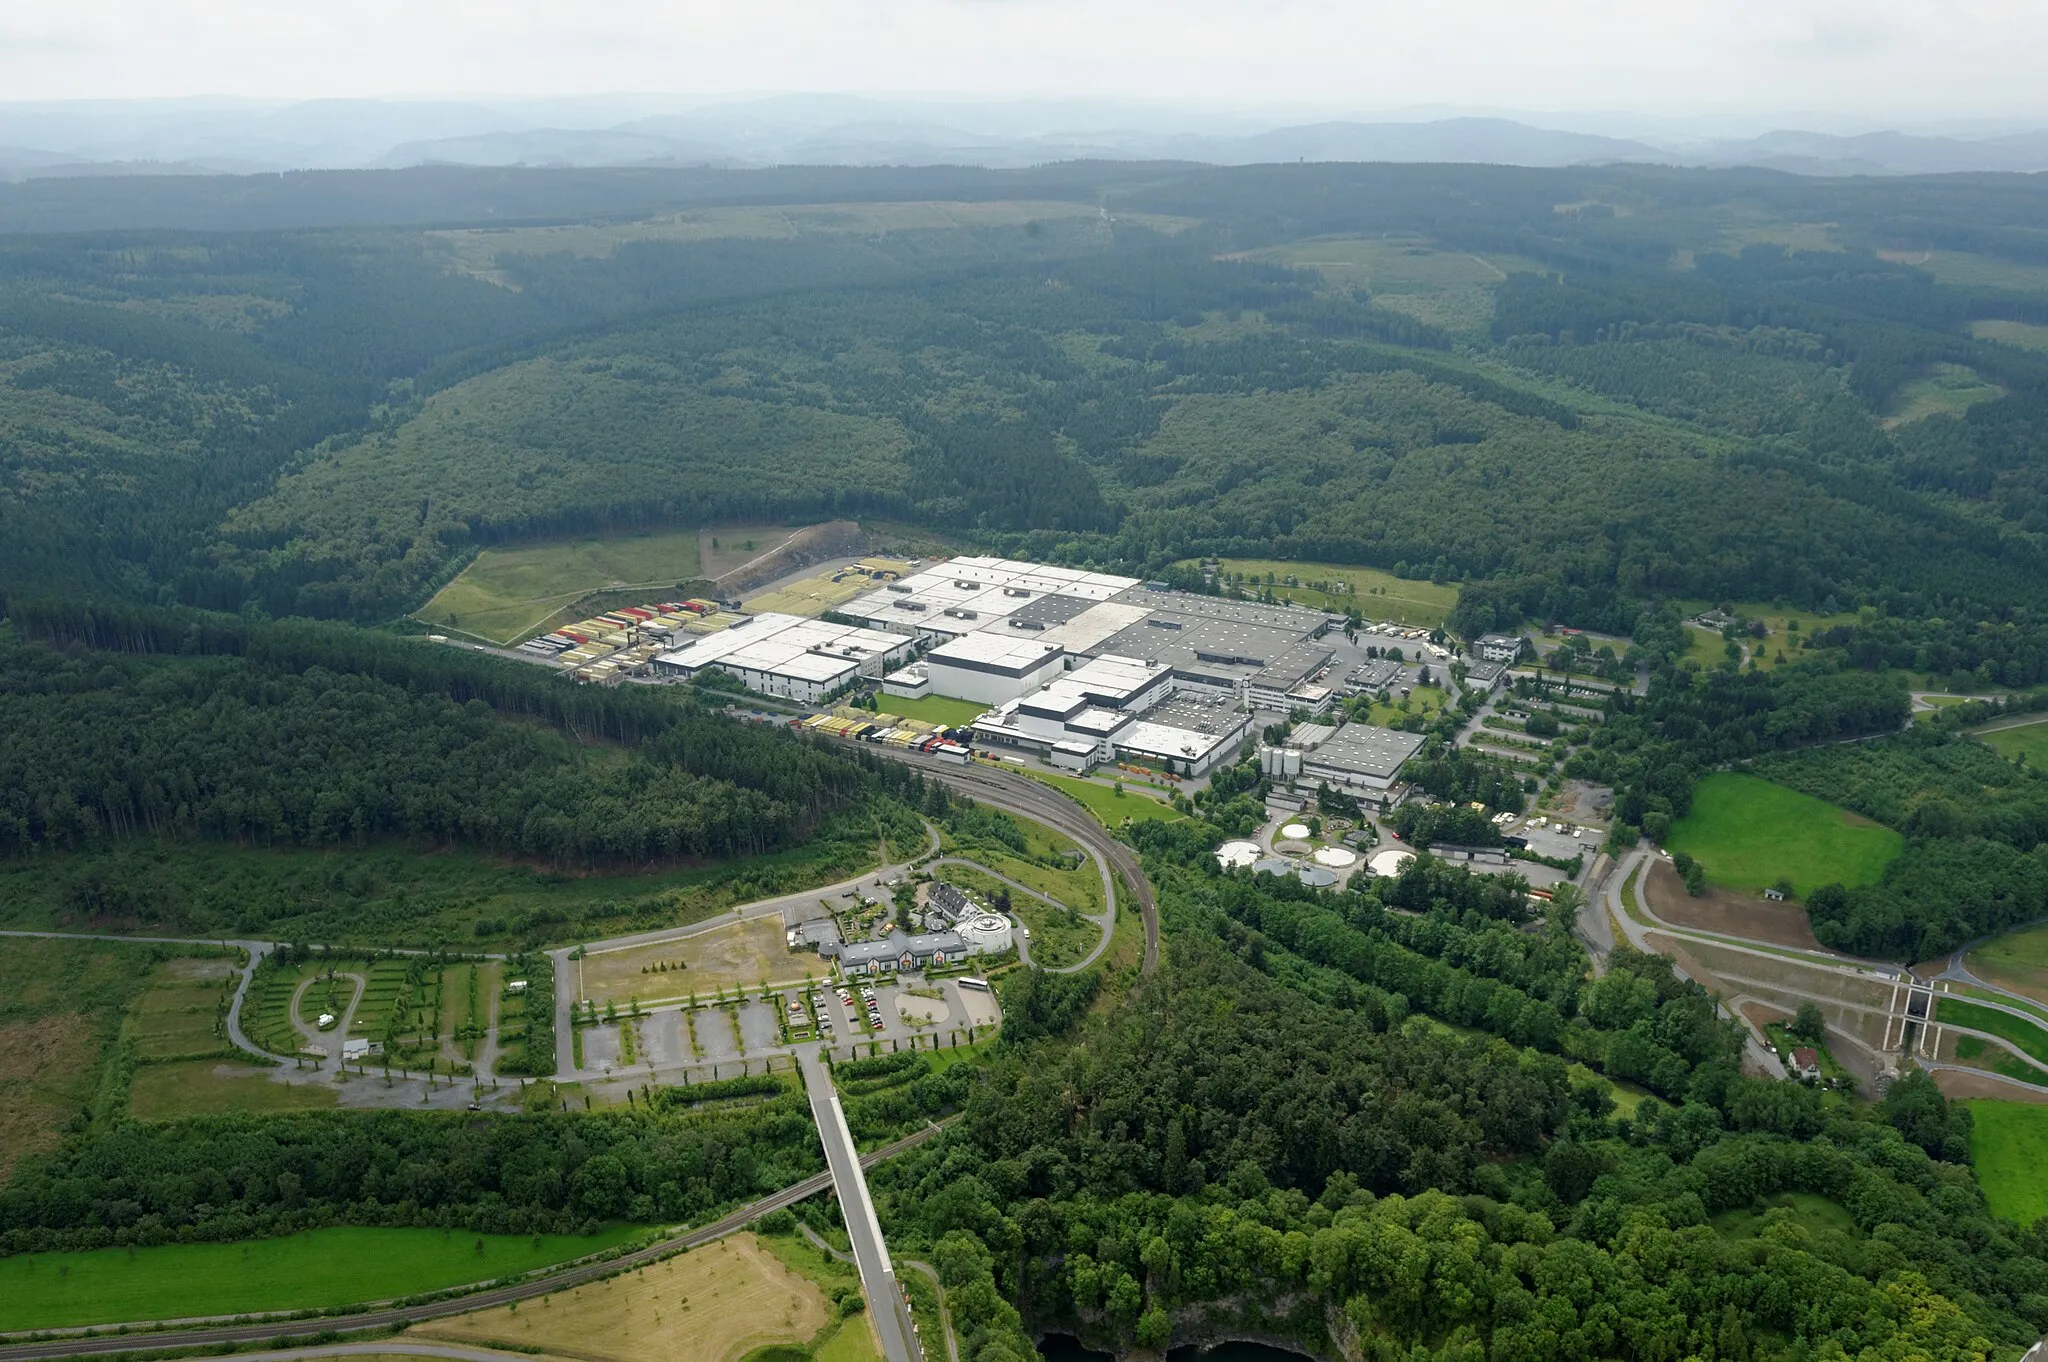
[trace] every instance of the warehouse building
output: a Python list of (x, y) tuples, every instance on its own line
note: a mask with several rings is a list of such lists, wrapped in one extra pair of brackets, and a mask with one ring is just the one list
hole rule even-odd
[(1167, 699), (1174, 691), (1172, 672), (1158, 663), (1106, 653), (1088, 659), (1065, 674), (1058, 683), (1085, 697), (1088, 703), (1109, 709), (1140, 713)]
[(776, 613), (739, 618), (732, 626), (709, 635), (691, 638), (681, 647), (656, 656), (651, 664), (656, 676), (686, 680), (713, 666), (734, 676), (751, 690), (810, 703), (818, 702), (862, 678), (878, 676), (887, 667), (911, 654), (915, 643), (907, 637)]
[(1059, 768), (1082, 773), (1115, 756), (1115, 742), (1136, 720), (1130, 713), (1094, 705), (1087, 695), (1063, 678), (1031, 693), (999, 704), (976, 718), (972, 728), (978, 742), (1028, 752)]

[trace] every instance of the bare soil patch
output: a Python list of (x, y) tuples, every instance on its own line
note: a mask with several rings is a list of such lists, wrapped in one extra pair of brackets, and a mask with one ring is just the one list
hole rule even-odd
[(407, 1337), (505, 1346), (595, 1362), (733, 1362), (758, 1347), (808, 1342), (828, 1321), (831, 1309), (817, 1285), (781, 1262), (749, 1234), (739, 1234), (621, 1276), (512, 1307), (502, 1307), (413, 1327)]
[(1698, 899), (1687, 894), (1683, 882), (1669, 862), (1659, 859), (1652, 861), (1643, 888), (1650, 911), (1672, 925), (1742, 937), (1778, 945), (1818, 950), (1824, 949), (1813, 934), (1805, 911), (1794, 903), (1763, 900), (1712, 886)]
[(1990, 1076), (1952, 1069), (1935, 1070), (1933, 1076), (1938, 1088), (1950, 1099), (1983, 1098), (2048, 1105), (2048, 1090), (2030, 1088), (2022, 1084), (2003, 1082)]

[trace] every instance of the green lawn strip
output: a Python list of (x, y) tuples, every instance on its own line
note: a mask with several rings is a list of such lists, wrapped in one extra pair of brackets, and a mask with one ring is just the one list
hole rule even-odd
[(2043, 716), (2043, 720), (1994, 730), (1975, 730), (1975, 736), (2008, 759), (2023, 760), (2031, 768), (2039, 768), (2048, 763), (2048, 716)]
[(1999, 1037), (2011, 1043), (2033, 1059), (2048, 1066), (2048, 1030), (2013, 1015), (1948, 995), (1937, 997), (1937, 1022), (1965, 1027)]
[(884, 694), (876, 697), (881, 713), (951, 727), (962, 727), (970, 724), (989, 707), (969, 701), (940, 696), (909, 698)]
[(1978, 1098), (1967, 1103), (1972, 1119), (1971, 1154), (1979, 1182), (1992, 1213), (2027, 1226), (2048, 1211), (2048, 1105)]
[(1689, 815), (1673, 825), (1666, 847), (1695, 857), (1715, 883), (1739, 890), (1761, 890), (1782, 877), (1791, 880), (1796, 895), (1802, 899), (1823, 884), (1838, 883), (1851, 886), (1873, 883), (1905, 844), (1902, 835), (1823, 801), (1747, 774), (1724, 772), (1707, 777), (1696, 789)]
[(278, 1238), (219, 1244), (182, 1244), (58, 1253), (29, 1253), (0, 1259), (0, 1330), (11, 1332), (91, 1324), (322, 1308), (400, 1297), (518, 1274), (611, 1247), (642, 1233), (640, 1227), (625, 1224), (588, 1237), (559, 1235), (482, 1235), (454, 1230), (335, 1227)]
[(1008, 768), (1060, 790), (1074, 798), (1107, 827), (1118, 827), (1126, 820), (1175, 820), (1182, 816), (1169, 805), (1150, 796), (1127, 789), (1120, 794), (1111, 786), (1093, 781), (1027, 768)]
[(2048, 1073), (1993, 1043), (1974, 1036), (1962, 1035), (1956, 1038), (1955, 1055), (1959, 1064), (2012, 1079), (2029, 1086), (2048, 1090)]

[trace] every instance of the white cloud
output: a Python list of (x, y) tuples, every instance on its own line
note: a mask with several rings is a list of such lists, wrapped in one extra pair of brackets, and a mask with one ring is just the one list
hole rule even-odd
[(2011, 0), (1952, 0), (1939, 6), (1893, 0), (1077, 0), (279, 0), (9, 0), (0, 10), (0, 90), (16, 100), (229, 94), (271, 97), (439, 95), (457, 91), (531, 95), (629, 90), (701, 93), (807, 91), (1047, 94), (1228, 103), (1285, 103), (1360, 110), (1424, 103), (1584, 111), (1628, 107), (1663, 113), (1796, 109), (1891, 117), (2048, 114), (2037, 62), (2048, 46), (2048, 7)]

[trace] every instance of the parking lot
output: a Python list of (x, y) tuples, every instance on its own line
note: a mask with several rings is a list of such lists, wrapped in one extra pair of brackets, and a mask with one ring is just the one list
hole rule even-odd
[[(841, 1060), (915, 1045), (926, 1048), (965, 1044), (1000, 1021), (1000, 1008), (992, 993), (962, 988), (955, 978), (928, 981), (917, 975), (777, 988), (768, 997), (694, 1007), (666, 1006), (579, 1029), (585, 1080), (622, 1085), (648, 1082), (694, 1082), (787, 1066), (796, 1048), (824, 1043)], [(630, 1061), (625, 1034), (631, 1028)]]

